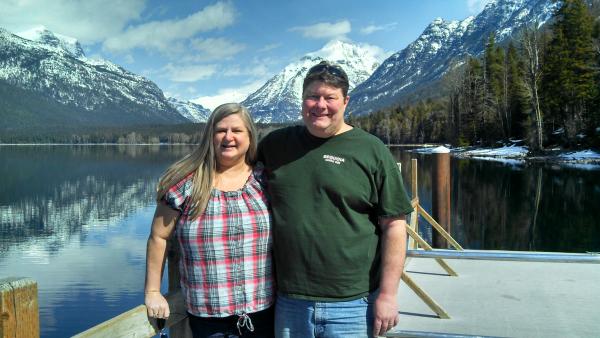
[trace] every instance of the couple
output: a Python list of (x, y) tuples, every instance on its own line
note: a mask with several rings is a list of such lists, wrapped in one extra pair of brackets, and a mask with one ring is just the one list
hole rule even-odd
[(302, 126), (287, 127), (270, 133), (257, 145), (256, 132), (247, 110), (242, 106), (232, 103), (219, 106), (209, 118), (198, 149), (169, 168), (161, 179), (158, 188), (158, 203), (148, 243), (145, 300), (149, 317), (167, 318), (169, 314), (168, 304), (159, 291), (165, 255), (166, 241), (173, 231), (181, 246), (181, 284), (194, 337), (368, 337), (382, 335), (398, 323), (397, 289), (404, 263), (406, 244), (405, 215), (412, 211), (395, 162), (388, 149), (375, 137), (344, 122), (344, 111), (348, 103), (348, 77), (341, 67), (324, 61), (310, 68), (303, 82)]

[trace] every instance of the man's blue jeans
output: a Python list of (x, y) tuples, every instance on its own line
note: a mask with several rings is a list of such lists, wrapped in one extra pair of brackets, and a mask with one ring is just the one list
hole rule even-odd
[(332, 302), (323, 302), (294, 299), (278, 294), (275, 311), (275, 338), (309, 338), (313, 337), (324, 338), (361, 338), (372, 337), (373, 323), (373, 303), (371, 297), (365, 297), (350, 301)]

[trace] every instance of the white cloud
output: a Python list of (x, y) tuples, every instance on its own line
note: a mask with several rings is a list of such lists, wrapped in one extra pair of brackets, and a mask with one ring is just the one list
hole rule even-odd
[(76, 38), (81, 42), (86, 44), (100, 42), (109, 37), (119, 34), (129, 21), (139, 19), (145, 6), (146, 0), (130, 0), (126, 1), (116, 0), (87, 0), (83, 1), (61, 0), (39, 0), (17, 1), (0, 1), (0, 26), (14, 33), (24, 31), (36, 26), (43, 25), (53, 32)]
[(246, 48), (244, 44), (235, 43), (223, 38), (208, 38), (206, 39), (195, 39), (190, 42), (190, 47), (201, 53), (199, 54), (192, 53), (192, 58), (196, 61), (205, 61), (223, 59), (228, 59), (242, 51)]
[(398, 24), (396, 23), (389, 23), (391, 24), (379, 25), (371, 25), (364, 27), (360, 29), (360, 33), (364, 35), (368, 35), (378, 31), (389, 30), (393, 28)]
[(199, 97), (190, 101), (201, 105), (211, 110), (222, 104), (230, 102), (240, 102), (244, 100), (252, 93), (259, 89), (266, 82), (262, 79), (248, 84), (241, 87), (231, 88), (226, 88), (219, 90), (216, 95)]
[(160, 72), (164, 72), (171, 81), (178, 82), (194, 82), (205, 79), (209, 78), (217, 72), (217, 67), (214, 65), (196, 65), (176, 66), (169, 62)]
[(472, 14), (477, 14), (481, 12), (484, 9), (485, 5), (491, 0), (467, 0), (467, 4), (469, 12)]
[(267, 52), (275, 49), (280, 47), (283, 44), (279, 43), (271, 43), (273, 44), (269, 44), (259, 49), (258, 52)]
[(264, 64), (260, 64), (256, 63), (252, 66), (242, 68), (239, 66), (233, 66), (229, 67), (224, 71), (223, 75), (232, 77), (235, 76), (246, 76), (255, 78), (260, 77), (264, 78), (270, 74), (268, 67)]
[(135, 63), (135, 59), (133, 55), (129, 54), (124, 57), (124, 61), (128, 64), (132, 64)]
[(293, 31), (297, 31), (301, 32), (304, 37), (315, 39), (327, 39), (344, 38), (351, 30), (351, 23), (347, 20), (343, 20), (336, 23), (331, 23), (325, 22), (312, 25), (308, 26), (302, 26), (294, 27), (289, 30)]
[(236, 14), (233, 5), (228, 2), (220, 2), (207, 7), (183, 19), (178, 20), (151, 21), (136, 26), (132, 26), (127, 29), (123, 33), (107, 39), (103, 46), (105, 50), (116, 52), (122, 52), (137, 48), (143, 48), (149, 50), (156, 50), (163, 53), (171, 53), (173, 46), (199, 33), (227, 27), (234, 23)]

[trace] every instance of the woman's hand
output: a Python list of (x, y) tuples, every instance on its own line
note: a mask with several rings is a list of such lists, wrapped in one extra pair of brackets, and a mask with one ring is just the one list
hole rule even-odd
[(164, 296), (160, 292), (156, 291), (150, 291), (145, 294), (145, 304), (147, 308), (148, 317), (161, 318), (167, 319), (170, 315), (170, 311), (168, 303)]

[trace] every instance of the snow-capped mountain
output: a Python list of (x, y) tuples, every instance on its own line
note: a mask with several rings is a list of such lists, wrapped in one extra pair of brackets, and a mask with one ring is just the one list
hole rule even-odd
[(302, 84), (304, 76), (310, 67), (324, 60), (334, 62), (342, 66), (349, 78), (350, 90), (369, 77), (383, 59), (383, 53), (379, 48), (371, 46), (354, 44), (341, 41), (332, 41), (319, 50), (308, 54), (296, 62), (289, 64), (278, 74), (272, 78), (263, 86), (242, 102), (250, 111), (256, 121), (265, 123), (294, 121), (300, 119)]
[(27, 31), (19, 32), (17, 35), (25, 39), (38, 42), (48, 46), (51, 46), (65, 51), (78, 58), (85, 58), (85, 54), (79, 42), (74, 38), (51, 32), (44, 26), (40, 25)]
[(461, 21), (447, 21), (440, 18), (433, 21), (414, 42), (385, 60), (369, 79), (358, 85), (350, 94), (351, 99), (347, 110), (355, 115), (365, 114), (401, 101), (439, 80), (451, 67), (462, 63), (467, 55), (481, 55), (491, 32), (495, 33), (496, 42), (500, 43), (513, 35), (514, 32), (528, 25), (541, 25), (549, 19), (559, 3), (552, 0), (490, 0), (482, 12), (475, 17), (469, 17)]
[(188, 101), (181, 101), (171, 96), (168, 100), (169, 104), (176, 108), (179, 113), (190, 121), (197, 123), (202, 122), (206, 122), (212, 111), (208, 109), (199, 104)]
[(57, 35), (42, 27), (22, 33), (24, 38), (0, 28), (0, 100), (0, 114), (5, 128), (18, 128), (24, 126), (46, 126), (83, 125), (88, 126), (111, 125), (125, 125), (159, 123), (180, 123), (188, 121), (174, 107), (169, 104), (162, 91), (152, 82), (141, 76), (132, 73), (108, 61), (88, 59), (79, 44), (75, 39)]

